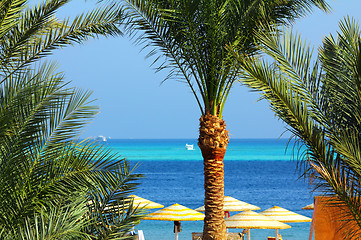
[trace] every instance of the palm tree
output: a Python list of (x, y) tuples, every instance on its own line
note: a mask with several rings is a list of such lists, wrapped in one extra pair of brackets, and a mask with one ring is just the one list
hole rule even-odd
[[(89, 140), (79, 141), (78, 137), (83, 126), (89, 123), (98, 111), (97, 107), (91, 106), (90, 93), (67, 87), (63, 74), (57, 73), (55, 64), (38, 61), (56, 49), (102, 35), (108, 36), (121, 34), (119, 27), (122, 19), (120, 9), (115, 5), (98, 8), (76, 17), (72, 21), (68, 19), (60, 20), (55, 17), (56, 12), (70, 0), (49, 0), (31, 8), (26, 7), (26, 0), (2, 0), (0, 4), (0, 239), (75, 239), (82, 238), (89, 239), (90, 235), (97, 239), (112, 239), (122, 237), (139, 219), (141, 211), (132, 208), (132, 202), (126, 197), (137, 187), (137, 180), (142, 176), (132, 173), (129, 163), (103, 146)], [(105, 211), (106, 206), (120, 204), (116, 211)]]
[[(304, 174), (312, 179), (315, 189), (321, 189), (326, 194), (336, 197), (336, 201), (331, 204), (346, 205), (348, 210), (344, 211), (342, 218), (346, 220), (341, 228), (346, 239), (360, 236), (361, 232), (361, 190), (361, 168), (360, 122), (361, 96), (360, 92), (361, 68), (361, 30), (354, 20), (346, 18), (340, 24), (340, 32), (337, 33), (337, 37), (329, 36), (324, 39), (323, 46), (319, 50), (316, 62), (312, 64), (315, 60), (312, 56), (312, 51), (300, 38), (297, 34), (288, 33), (283, 36), (279, 35), (274, 28), (269, 31), (276, 34), (260, 33), (256, 36), (261, 44), (263, 51), (275, 61), (270, 63), (251, 58), (246, 60), (239, 56), (240, 65), (244, 71), (240, 78), (241, 82), (258, 91), (269, 101), (271, 108), (279, 118), (285, 122), (294, 136), (305, 150), (299, 154), (299, 159), (305, 163)], [(357, 228), (352, 227), (355, 223)]]
[(169, 74), (166, 79), (171, 78), (184, 81), (188, 84), (195, 98), (201, 112), (198, 144), (201, 150), (204, 161), (205, 191), (205, 215), (203, 235), (203, 239), (225, 239), (226, 233), (223, 210), (224, 182), (223, 160), (229, 140), (226, 125), (222, 118), (223, 109), (229, 93), (237, 77), (238, 67), (234, 58), (225, 48), (227, 45), (233, 47), (240, 55), (249, 56), (257, 53), (254, 36), (255, 32), (264, 30), (260, 23), (282, 24), (291, 22), (311, 11), (312, 6), (316, 6), (324, 10), (328, 10), (328, 6), (324, 0), (313, 1), (301, 0), (294, 1), (274, 0), (255, 0), (251, 1), (227, 0), (124, 0), (124, 5), (129, 21), (127, 27), (129, 34), (135, 37), (135, 42), (150, 49), (148, 56), (157, 55), (155, 62), (165, 61), (157, 66), (157, 70), (169, 69)]

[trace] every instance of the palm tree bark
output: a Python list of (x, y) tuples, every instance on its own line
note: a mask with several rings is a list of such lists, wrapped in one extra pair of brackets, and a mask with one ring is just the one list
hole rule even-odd
[(217, 116), (207, 114), (200, 118), (200, 130), (198, 144), (201, 150), (204, 161), (205, 199), (205, 214), (203, 234), (203, 240), (226, 240), (226, 228), (224, 218), (223, 204), (224, 196), (224, 165), (223, 161), (229, 140), (228, 131), (227, 132), (225, 122)]

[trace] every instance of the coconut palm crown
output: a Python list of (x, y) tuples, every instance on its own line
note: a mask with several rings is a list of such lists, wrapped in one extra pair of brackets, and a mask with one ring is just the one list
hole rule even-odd
[(159, 63), (156, 68), (157, 70), (168, 69), (169, 73), (166, 79), (170, 78), (186, 82), (192, 91), (201, 112), (199, 137), (198, 141), (204, 160), (205, 188), (205, 214), (203, 239), (224, 239), (226, 234), (223, 209), (224, 185), (223, 159), (229, 140), (226, 124), (222, 119), (223, 108), (231, 88), (237, 78), (238, 67), (234, 58), (226, 49), (227, 45), (233, 47), (240, 55), (251, 56), (257, 52), (255, 44), (254, 32), (263, 30), (261, 23), (279, 24), (288, 23), (310, 12), (314, 5), (326, 11), (329, 7), (324, 0), (311, 1), (307, 0), (292, 1), (276, 0), (246, 1), (230, 0), (123, 0), (125, 11), (129, 20), (127, 27), (128, 33), (135, 38), (135, 42), (150, 50), (148, 56), (155, 56), (155, 64)]
[(355, 21), (347, 17), (339, 23), (340, 29), (336, 37), (331, 35), (323, 39), (323, 46), (319, 49), (317, 58), (313, 58), (312, 49), (302, 41), (299, 35), (289, 32), (283, 35), (278, 34), (276, 29), (269, 30), (276, 34), (262, 33), (257, 35), (263, 50), (274, 61), (268, 62), (253, 58), (245, 59), (239, 55), (240, 65), (244, 71), (241, 76), (240, 81), (255, 90), (260, 92), (264, 98), (269, 101), (271, 109), (287, 124), (288, 128), (302, 148), (299, 152), (298, 157), (302, 164), (304, 173), (311, 181), (314, 187), (322, 193), (335, 197), (330, 203), (332, 207), (346, 206), (346, 208), (340, 208), (341, 229), (336, 229), (342, 233), (345, 239), (358, 239), (361, 233), (361, 189), (360, 181), (361, 177), (361, 137), (360, 133), (361, 113), (361, 30)]

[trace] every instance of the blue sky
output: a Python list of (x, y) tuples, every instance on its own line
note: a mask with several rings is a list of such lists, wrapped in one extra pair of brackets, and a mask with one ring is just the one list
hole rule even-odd
[[(90, 41), (85, 44), (58, 50), (49, 58), (59, 63), (59, 70), (64, 72), (67, 80), (72, 81), (72, 85), (84, 89), (92, 90), (96, 105), (100, 106), (101, 110), (92, 123), (84, 131), (81, 137), (89, 137), (101, 135), (114, 138), (197, 138), (200, 113), (195, 100), (188, 87), (183, 83), (170, 80), (160, 85), (167, 72), (156, 73), (150, 68), (151, 61), (144, 58), (147, 52), (140, 52), (140, 47), (133, 44), (129, 39), (122, 37), (115, 38), (104, 38)], [(277, 120), (265, 101), (257, 102), (259, 95), (251, 92), (246, 88), (236, 84), (232, 90), (224, 110), (224, 116), (231, 138), (278, 138), (285, 130), (283, 123)], [(316, 49), (321, 43), (323, 37), (338, 30), (338, 21), (348, 14), (360, 22), (361, 0), (335, 0), (329, 2), (333, 9), (333, 13), (327, 14), (317, 10), (310, 16), (297, 20), (293, 27)], [(66, 9), (65, 13), (74, 14), (90, 6), (92, 1), (76, 0)], [(285, 133), (284, 138), (290, 135)]]

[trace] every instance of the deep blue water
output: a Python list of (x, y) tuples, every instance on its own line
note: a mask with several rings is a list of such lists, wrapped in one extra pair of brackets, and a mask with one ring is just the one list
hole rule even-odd
[[(273, 139), (251, 140), (231, 140), (225, 158), (225, 195), (259, 206), (261, 211), (276, 205), (312, 218), (312, 211), (300, 209), (306, 205), (313, 203), (311, 189), (303, 179), (299, 179), (300, 174), (297, 170), (296, 163), (293, 159), (291, 150), (285, 154), (286, 140), (277, 141)], [(140, 163), (135, 172), (146, 174), (135, 194), (139, 196), (167, 206), (178, 203), (190, 208), (194, 209), (203, 205), (204, 194), (203, 185), (203, 164), (199, 149), (192, 151), (185, 150), (185, 143), (192, 144), (196, 147), (196, 140), (186, 140), (111, 140), (108, 145), (134, 163)], [(173, 222), (143, 220), (137, 229), (143, 229), (146, 240), (163, 240), (174, 239)], [(292, 228), (280, 231), (284, 239), (301, 240), (308, 238), (310, 223), (291, 223)], [(180, 240), (191, 239), (191, 232), (202, 232), (203, 224), (202, 220), (195, 222), (182, 222), (183, 231), (179, 235)], [(268, 236), (274, 236), (274, 230), (251, 230), (253, 240), (264, 240)]]

